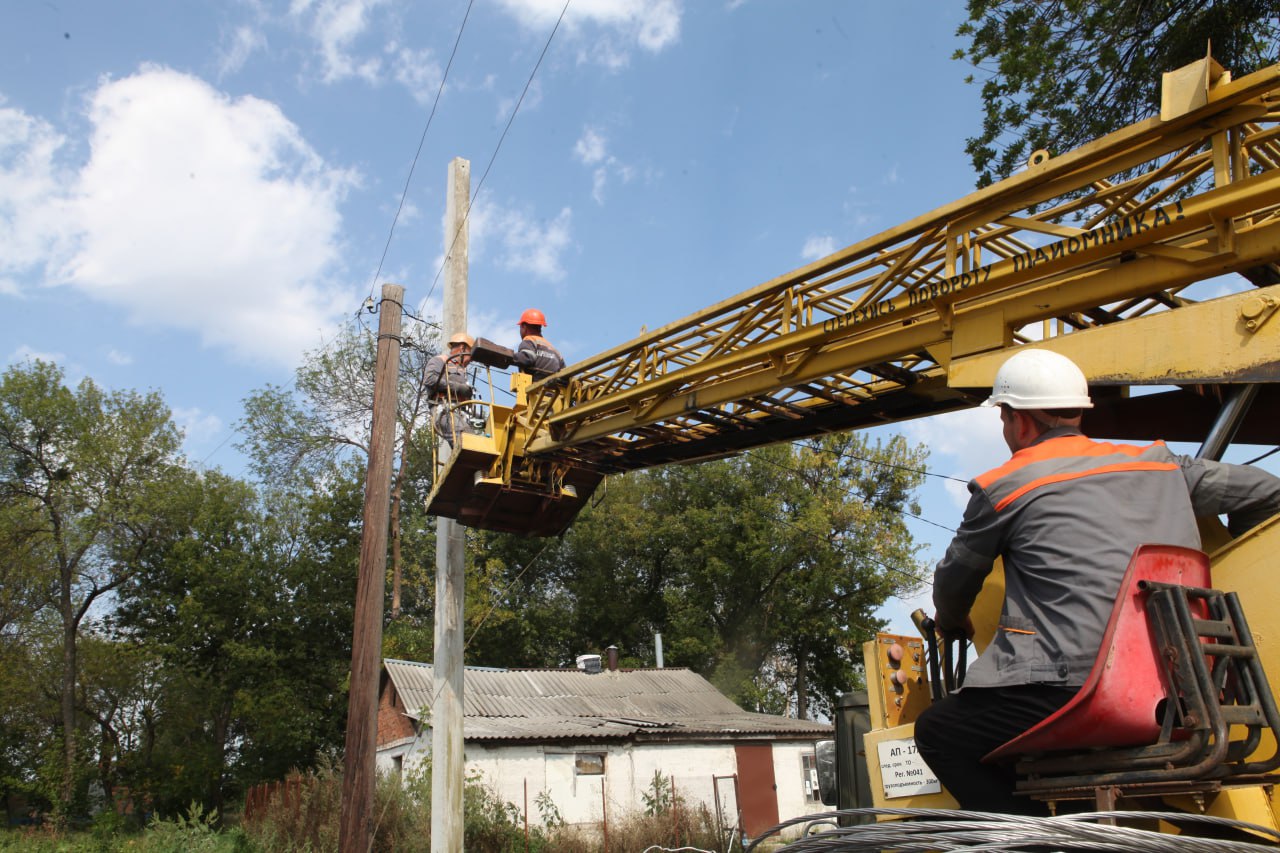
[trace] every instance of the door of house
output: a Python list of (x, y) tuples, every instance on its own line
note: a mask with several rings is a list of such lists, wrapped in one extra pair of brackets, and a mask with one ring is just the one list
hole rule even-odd
[(736, 744), (735, 749), (739, 780), (739, 803), (742, 815), (742, 829), (747, 836), (753, 838), (779, 822), (776, 785), (771, 744)]

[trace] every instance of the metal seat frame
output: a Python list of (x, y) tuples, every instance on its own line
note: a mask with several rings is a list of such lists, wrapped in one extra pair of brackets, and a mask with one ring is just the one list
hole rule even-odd
[[(1027, 732), (989, 754), (987, 761), (1016, 757), (1017, 790), (1043, 799), (1090, 795), (1100, 789), (1166, 788), (1172, 783), (1188, 783), (1188, 789), (1276, 781), (1266, 775), (1280, 767), (1280, 716), (1236, 593), (1136, 577), (1122, 588), (1107, 634), (1108, 640), (1128, 592), (1141, 596), (1152, 642), (1151, 648), (1164, 685), (1164, 698), (1157, 712), (1160, 724), (1157, 739), (1148, 744), (1064, 751), (1044, 747), (1055, 740), (1055, 730), (1091, 717), (1089, 703), (1106, 704), (1106, 693), (1095, 690), (1105, 668), (1115, 666), (1114, 650), (1105, 639), (1086, 686), (1068, 705)], [(1258, 760), (1252, 759), (1268, 730), (1273, 739), (1271, 756)], [(1175, 546), (1142, 546), (1135, 552), (1134, 565), (1151, 548), (1170, 550)], [(1113, 683), (1123, 683), (1123, 671), (1110, 673)], [(1142, 655), (1146, 650), (1130, 648), (1125, 655)], [(1191, 549), (1176, 549), (1206, 559)]]

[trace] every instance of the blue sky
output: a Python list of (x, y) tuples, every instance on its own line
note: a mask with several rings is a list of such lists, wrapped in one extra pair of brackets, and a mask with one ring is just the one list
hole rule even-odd
[[(231, 0), (215, 3), (76, 0), (8, 0), (0, 35), (0, 350), (6, 364), (37, 356), (60, 363), (73, 382), (87, 375), (106, 387), (161, 391), (184, 430), (191, 460), (241, 473), (233, 432), (244, 396), (268, 383), (288, 384), (303, 351), (321, 346), (382, 282), (402, 283), (414, 312), (427, 317), (439, 310), (445, 176), (452, 157), (470, 159), (473, 192), (489, 170), (470, 218), (470, 326), (472, 332), (514, 345), (516, 317), (527, 306), (547, 314), (547, 334), (573, 363), (969, 193), (974, 181), (962, 144), (981, 124), (978, 87), (963, 83), (969, 67), (951, 59), (964, 6), (960, 2), (814, 0), (573, 0), (495, 158), (495, 148), (563, 7), (563, 0), (474, 0), (381, 270), (375, 278), (416, 150), (465, 14), (466, 0)], [(934, 471), (966, 478), (1004, 460), (997, 419), (986, 410), (904, 426), (909, 439), (930, 442)], [(923, 493), (925, 518), (950, 527), (959, 522), (963, 484), (932, 478)], [(936, 526), (912, 523), (935, 559), (949, 537)]]

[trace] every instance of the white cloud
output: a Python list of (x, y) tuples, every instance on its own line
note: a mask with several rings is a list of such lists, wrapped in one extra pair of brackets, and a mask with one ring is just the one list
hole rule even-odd
[(114, 349), (110, 349), (107, 354), (107, 359), (112, 363), (116, 365), (123, 366), (131, 365), (134, 361), (133, 357), (127, 353)]
[(392, 58), (393, 73), (396, 80), (408, 90), (413, 98), (420, 104), (426, 105), (434, 101), (442, 81), (443, 71), (429, 50), (416, 51), (393, 42), (387, 46), (386, 51)]
[[(42, 263), (52, 246), (63, 242), (65, 223), (58, 201), (60, 186), (67, 178), (58, 171), (54, 162), (67, 140), (48, 123), (12, 108), (5, 107), (0, 99), (0, 247), (0, 275), (4, 278)], [(12, 282), (3, 289), (17, 291), (17, 284)]]
[(354, 77), (373, 83), (377, 82), (382, 69), (381, 60), (375, 55), (361, 58), (357, 51), (357, 43), (369, 28), (371, 12), (387, 0), (296, 0), (290, 7), (290, 14), (303, 23), (317, 43), (323, 69), (321, 78), (324, 83), (332, 83)]
[[(658, 53), (679, 40), (682, 11), (681, 0), (575, 0), (568, 8), (563, 26), (571, 37), (590, 30), (584, 37), (591, 45), (586, 58), (612, 68), (617, 68), (627, 64), (631, 48), (636, 46), (651, 53)], [(514, 16), (524, 27), (547, 33), (559, 17), (564, 6), (562, 0), (499, 0), (499, 4)]]
[(223, 421), (216, 415), (202, 410), (197, 407), (191, 408), (174, 408), (171, 413), (174, 421), (184, 434), (185, 441), (198, 443), (205, 442), (217, 437), (222, 433), (224, 428)]
[(242, 69), (253, 54), (266, 51), (268, 47), (266, 36), (260, 31), (249, 26), (241, 26), (236, 28), (221, 52), (218, 62), (218, 72), (220, 78), (236, 73)]
[(836, 246), (834, 237), (830, 235), (815, 235), (807, 238), (801, 251), (801, 258), (807, 261), (811, 261), (828, 256), (836, 251)]
[(910, 421), (902, 426), (902, 432), (911, 443), (924, 443), (930, 450), (930, 469), (937, 473), (958, 478), (966, 482), (945, 481), (946, 491), (958, 508), (963, 509), (968, 500), (967, 480), (1004, 463), (1010, 455), (1003, 438), (998, 408), (975, 407), (970, 409)]
[(340, 204), (356, 175), (323, 162), (275, 105), (250, 96), (233, 100), (195, 78), (160, 67), (145, 67), (132, 77), (102, 83), (89, 99), (89, 159), (78, 172), (58, 173), (53, 160), (61, 139), (39, 121), (9, 111), (0, 128), (0, 232), (14, 249), (2, 253), (0, 272), (44, 269), (44, 285), (70, 285), (89, 298), (125, 308), (135, 322), (195, 331), (205, 344), (226, 347), (242, 358), (266, 358), (286, 366), (315, 341), (316, 332), (350, 309), (349, 298), (328, 281), (339, 261)]
[(483, 200), (472, 208), (469, 220), (469, 234), (471, 253), (476, 256), (489, 255), (497, 265), (507, 270), (530, 274), (536, 278), (551, 282), (563, 280), (565, 274), (561, 258), (572, 243), (571, 229), (572, 213), (570, 208), (564, 208), (552, 219), (540, 219), (525, 210), (503, 207), (496, 203)]
[(634, 177), (635, 171), (632, 167), (620, 162), (616, 157), (608, 153), (608, 140), (598, 129), (587, 126), (575, 144), (573, 150), (574, 157), (585, 165), (595, 167), (592, 171), (592, 196), (599, 205), (604, 203), (605, 190), (612, 175), (626, 184)]
[(47, 351), (37, 350), (24, 344), (19, 346), (8, 356), (7, 363), (12, 364), (38, 360), (47, 363), (65, 365), (68, 361), (65, 353), (54, 351)]
[(607, 185), (608, 177), (608, 171), (603, 167), (597, 169), (593, 172), (592, 191), (593, 199), (599, 204), (603, 204), (605, 189)]
[(594, 128), (586, 127), (574, 146), (574, 154), (581, 162), (587, 165), (593, 165), (604, 160), (606, 156), (606, 138)]

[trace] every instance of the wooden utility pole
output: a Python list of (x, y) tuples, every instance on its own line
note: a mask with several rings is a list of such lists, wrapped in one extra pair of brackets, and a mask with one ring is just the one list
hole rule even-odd
[(381, 300), (371, 436), (363, 514), (362, 537), (354, 618), (353, 649), (345, 748), (339, 848), (342, 853), (366, 853), (371, 847), (376, 758), (377, 710), (383, 618), (390, 486), (395, 430), (395, 419), (404, 287), (384, 283)]
[[(431, 853), (463, 853), (463, 789), (464, 785), (463, 742), (463, 630), (465, 581), (464, 528), (452, 519), (436, 517), (437, 552), (434, 657), (435, 690), (431, 716), (432, 734)], [(467, 331), (468, 226), (466, 217), (470, 198), (469, 161), (457, 157), (449, 164), (445, 230), (446, 248), (442, 327), (445, 342), (454, 334)]]

